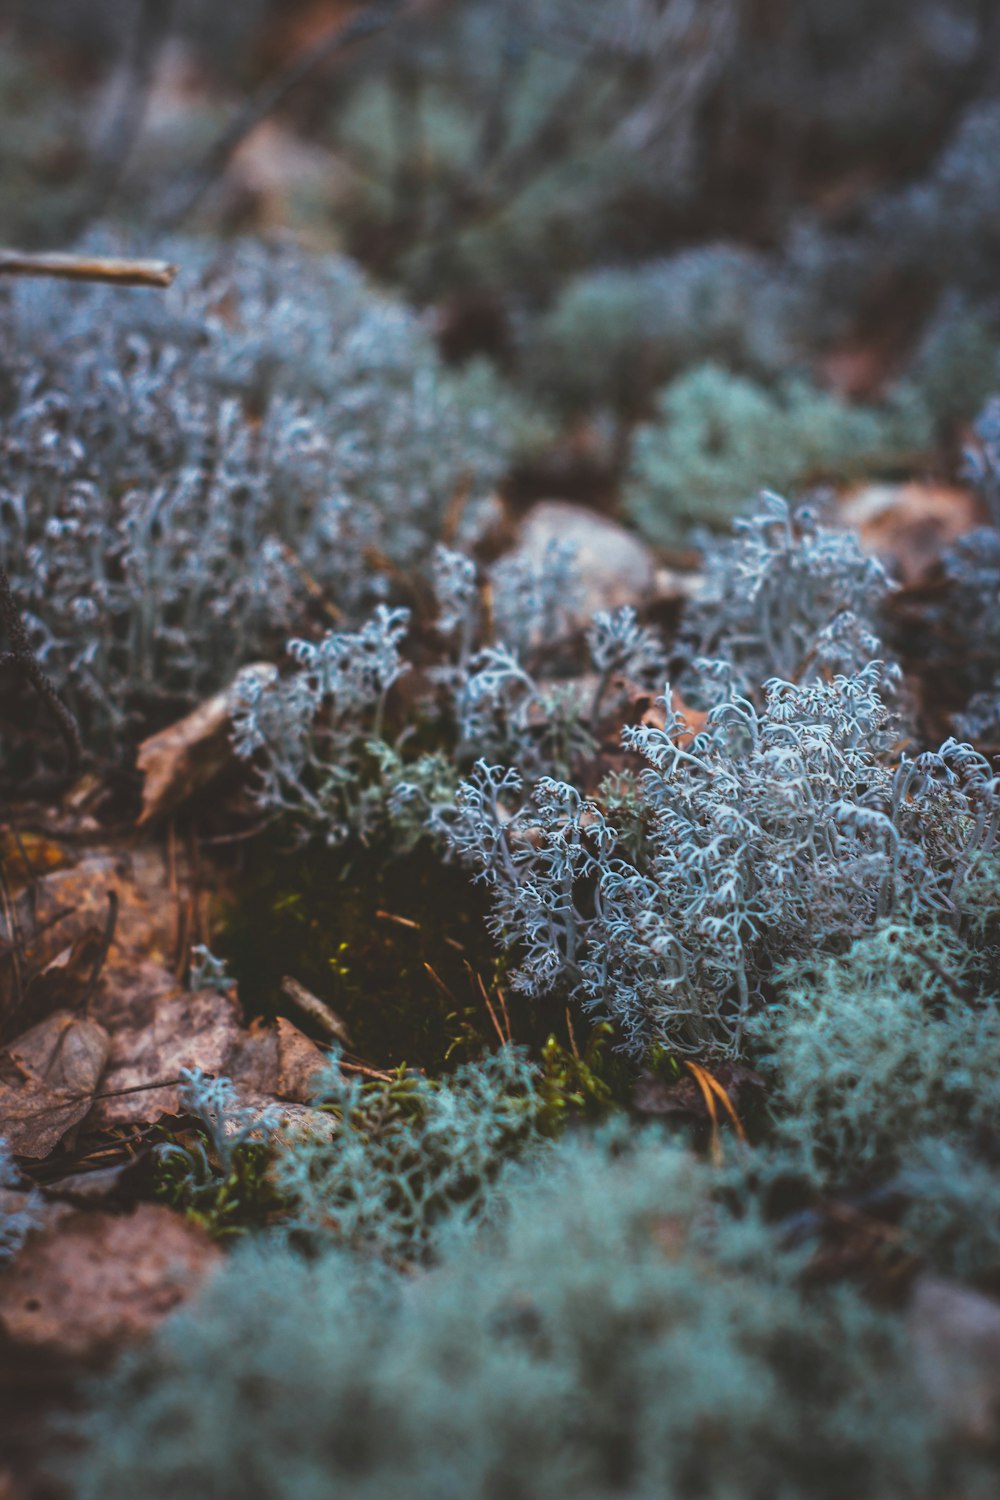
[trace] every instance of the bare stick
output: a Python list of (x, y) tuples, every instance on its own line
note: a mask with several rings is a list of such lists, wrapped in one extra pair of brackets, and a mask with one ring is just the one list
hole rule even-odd
[(139, 260), (52, 253), (33, 254), (0, 249), (0, 274), (17, 275), (112, 283), (126, 286), (169, 287), (176, 276), (177, 267), (163, 260)]
[(114, 938), (117, 921), (119, 902), (117, 892), (110, 889), (107, 893), (108, 905), (108, 915), (98, 951), (95, 957), (80, 1008), (85, 1011), (94, 994)]
[(66, 747), (70, 769), (75, 769), (81, 759), (82, 746), (78, 724), (73, 714), (60, 698), (55, 686), (43, 670), (33, 650), (19, 609), (13, 596), (5, 568), (0, 568), (0, 621), (5, 625), (12, 649), (0, 654), (0, 666), (10, 666), (19, 672), (33, 687), (55, 716)]
[(134, 0), (130, 23), (121, 28), (124, 36), (123, 50), (117, 71), (117, 97), (94, 151), (89, 170), (90, 182), (86, 185), (80, 209), (71, 222), (71, 238), (76, 238), (88, 224), (106, 212), (125, 174), (145, 118), (156, 67), (170, 34), (175, 0)]
[(304, 81), (337, 53), (354, 42), (378, 33), (386, 27), (400, 8), (402, 0), (383, 0), (319, 36), (315, 42), (293, 57), (287, 68), (262, 86), (248, 101), (210, 147), (200, 162), (175, 188), (158, 220), (164, 226), (176, 226), (193, 211), (205, 193), (223, 172), (242, 141)]
[(343, 1044), (349, 1044), (350, 1040), (347, 1029), (343, 1021), (330, 1006), (316, 996), (293, 977), (285, 976), (281, 982), (281, 991), (286, 1000), (304, 1016), (320, 1027), (328, 1037)]

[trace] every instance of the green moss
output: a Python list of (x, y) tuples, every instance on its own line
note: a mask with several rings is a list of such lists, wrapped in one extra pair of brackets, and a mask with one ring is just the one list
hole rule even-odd
[(250, 1142), (237, 1146), (226, 1171), (210, 1154), (210, 1141), (204, 1133), (199, 1132), (197, 1140), (187, 1146), (170, 1133), (156, 1165), (154, 1191), (157, 1198), (184, 1213), (188, 1219), (204, 1228), (216, 1239), (227, 1240), (260, 1230), (284, 1207), (284, 1201), (276, 1189), (270, 1173), (274, 1153), (267, 1144)]
[[(380, 844), (282, 851), (274, 835), (256, 843), (247, 875), (238, 878), (215, 945), (239, 984), (241, 999), (252, 1015), (279, 1011), (281, 978), (290, 974), (333, 1008), (346, 1024), (352, 1054), (385, 1069), (407, 1064), (435, 1075), (459, 1059), (477, 1057), (507, 1034), (507, 1021), (495, 994), (502, 989), (513, 1040), (539, 1051), (552, 1031), (565, 1035), (563, 1006), (530, 1001), (505, 986), (505, 966), (484, 924), (489, 908), (484, 894), (459, 867), (445, 864), (426, 841), (402, 856)], [(484, 998), (484, 989), (490, 997), (496, 1025)]]
[(610, 1053), (614, 1030), (606, 1021), (589, 1028), (582, 1050), (578, 1045), (575, 1031), (569, 1031), (570, 1047), (562, 1045), (555, 1034), (550, 1034), (541, 1050), (541, 1071), (538, 1088), (541, 1103), (539, 1118), (541, 1128), (548, 1135), (556, 1135), (570, 1122), (576, 1120), (598, 1121), (627, 1102), (632, 1077), (622, 1062)]
[(814, 482), (905, 470), (926, 454), (934, 439), (932, 412), (916, 388), (900, 387), (890, 402), (879, 408), (853, 406), (794, 377), (771, 388), (710, 363), (690, 370), (667, 386), (658, 400), (656, 419), (636, 431), (625, 495), (626, 509), (651, 541), (665, 545), (683, 540), (693, 526), (727, 527), (749, 499), (762, 487), (788, 493)]

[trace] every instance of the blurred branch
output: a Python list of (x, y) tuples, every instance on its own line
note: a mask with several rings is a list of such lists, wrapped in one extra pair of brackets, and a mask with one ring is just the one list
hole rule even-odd
[(174, 281), (177, 267), (165, 261), (143, 259), (139, 260), (52, 253), (28, 253), (0, 249), (0, 275), (18, 275), (113, 283), (128, 286), (167, 287)]
[(163, 228), (176, 226), (193, 211), (206, 192), (223, 173), (236, 150), (251, 132), (281, 105), (296, 88), (340, 51), (357, 41), (370, 37), (385, 29), (403, 7), (405, 0), (384, 0), (369, 6), (349, 20), (336, 25), (295, 56), (285, 70), (266, 83), (246, 103), (194, 167), (168, 192), (166, 203), (156, 220)]
[(120, 184), (145, 116), (154, 74), (164, 44), (170, 36), (175, 0), (137, 0), (125, 36), (123, 55), (117, 71), (117, 88), (113, 86), (111, 107), (93, 154), (85, 196), (68, 236), (73, 239), (94, 219), (105, 213)]
[(57, 689), (45, 673), (31, 645), (21, 612), (13, 596), (5, 569), (0, 568), (0, 617), (8, 635), (11, 649), (0, 654), (0, 666), (12, 668), (31, 684), (55, 716), (66, 747), (70, 770), (76, 768), (82, 756), (82, 746), (79, 728), (75, 717), (59, 696)]

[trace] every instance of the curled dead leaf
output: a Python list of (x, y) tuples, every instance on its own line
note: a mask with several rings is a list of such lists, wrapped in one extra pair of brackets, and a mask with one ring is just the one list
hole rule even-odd
[[(137, 753), (137, 766), (144, 779), (141, 810), (137, 822), (140, 827), (149, 825), (171, 814), (192, 797), (203, 790), (236, 762), (231, 743), (230, 686), (201, 704), (185, 717), (142, 742)], [(242, 676), (258, 672), (271, 673), (274, 669), (264, 663), (243, 668)]]
[(313, 1097), (312, 1081), (327, 1061), (321, 1049), (284, 1017), (280, 1017), (274, 1027), (258, 1021), (235, 1039), (224, 1061), (222, 1070), (235, 1084), (243, 1101), (268, 1102), (275, 1100), (304, 1103)]

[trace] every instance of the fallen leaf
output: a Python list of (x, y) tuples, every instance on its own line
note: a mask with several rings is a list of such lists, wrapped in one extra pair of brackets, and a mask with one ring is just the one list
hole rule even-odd
[(72, 857), (64, 846), (40, 833), (3, 827), (0, 831), (0, 861), (8, 889), (12, 893), (42, 875), (64, 867), (72, 862)]
[(57, 1008), (78, 1012), (91, 989), (96, 969), (101, 959), (105, 943), (105, 932), (91, 926), (81, 933), (37, 974), (32, 979), (27, 988), (24, 1005), (27, 1016), (43, 1016)]
[[(197, 707), (184, 718), (143, 741), (137, 752), (137, 766), (144, 778), (141, 810), (137, 822), (140, 827), (149, 825), (171, 814), (192, 797), (206, 788), (236, 762), (231, 742), (230, 688), (226, 688)], [(240, 674), (272, 671), (269, 666), (251, 665)]]
[(243, 1100), (264, 1105), (276, 1099), (304, 1104), (313, 1097), (312, 1079), (325, 1066), (326, 1058), (320, 1048), (284, 1017), (280, 1017), (274, 1027), (258, 1021), (234, 1040), (221, 1069), (233, 1082)]
[[(135, 962), (157, 958), (168, 964), (173, 958), (177, 900), (166, 857), (157, 847), (145, 847), (131, 850), (92, 849), (73, 867), (55, 871), (37, 881), (33, 890), (31, 909), (23, 905), (22, 929), (28, 933), (41, 929), (39, 940), (31, 943), (31, 962), (41, 968), (87, 930), (106, 928), (109, 892), (113, 892), (117, 902), (116, 924), (107, 969), (129, 970)], [(173, 881), (185, 885), (188, 874), (179, 856)], [(64, 914), (55, 926), (47, 925), (60, 914)]]
[(980, 504), (972, 491), (956, 486), (912, 482), (904, 484), (872, 484), (847, 492), (842, 499), (837, 514), (839, 523), (858, 532), (863, 548), (889, 563), (894, 574), (906, 585), (915, 585), (925, 580), (939, 560), (943, 549), (982, 521)]
[[(677, 737), (677, 744), (682, 748), (687, 747), (704, 728), (708, 718), (707, 712), (694, 709), (687, 705), (677, 690), (671, 689), (671, 708), (683, 721), (686, 727)], [(639, 713), (639, 722), (648, 727), (663, 729), (667, 723), (663, 704), (651, 694), (641, 689), (635, 688), (631, 706)]]
[(106, 985), (98, 1013), (111, 1036), (111, 1051), (101, 1093), (86, 1121), (88, 1131), (116, 1125), (148, 1122), (179, 1111), (177, 1078), (182, 1069), (199, 1067), (214, 1076), (225, 1072), (225, 1061), (236, 1039), (242, 1035), (239, 1005), (235, 997), (210, 990), (187, 992), (178, 987), (171, 974), (158, 963), (138, 963), (129, 975), (115, 975), (113, 984)]
[(633, 1104), (638, 1113), (645, 1115), (683, 1115), (700, 1120), (708, 1117), (704, 1098), (693, 1078), (685, 1076), (671, 1083), (651, 1072), (643, 1072), (636, 1082), (633, 1094)]
[(47, 1156), (71, 1128), (83, 1120), (90, 1110), (109, 1055), (110, 1043), (106, 1030), (94, 1020), (60, 1010), (29, 1030), (0, 1052), (0, 1119), (11, 1150), (17, 1155), (38, 1159)]
[(305, 1103), (313, 1097), (315, 1090), (314, 1086), (316, 1075), (326, 1064), (326, 1057), (315, 1044), (284, 1017), (278, 1017), (277, 1022), (279, 1073), (275, 1092), (280, 1099), (301, 1103)]
[(275, 1028), (258, 1019), (246, 1030), (240, 1032), (232, 1039), (221, 1066), (221, 1071), (232, 1081), (240, 1096), (241, 1102), (265, 1103), (274, 1096), (280, 1070), (278, 1034)]
[(0, 1328), (8, 1341), (24, 1351), (41, 1350), (76, 1362), (91, 1363), (107, 1356), (121, 1345), (147, 1333), (194, 1291), (220, 1258), (220, 1252), (205, 1232), (163, 1205), (141, 1204), (128, 1216), (78, 1210), (62, 1217), (58, 1225), (31, 1238), (0, 1282)]

